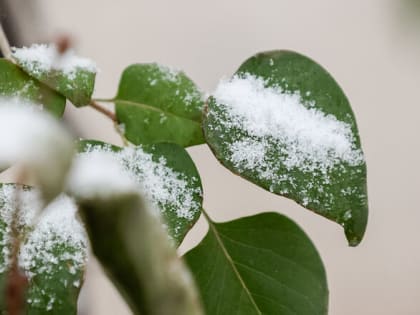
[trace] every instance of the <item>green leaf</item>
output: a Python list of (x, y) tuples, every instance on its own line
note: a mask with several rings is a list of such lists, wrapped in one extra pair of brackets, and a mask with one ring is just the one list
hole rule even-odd
[(94, 88), (96, 72), (95, 65), (88, 59), (75, 56), (72, 51), (68, 51), (62, 54), (59, 53), (54, 45), (33, 45), (28, 48), (14, 49), (13, 56), (17, 63), (26, 73), (35, 78), (66, 97), (76, 106), (80, 107), (89, 104)]
[(209, 230), (203, 241), (195, 248), (186, 254), (185, 258), (193, 273), (201, 293), (204, 306), (207, 314), (229, 315), (233, 314), (242, 315), (262, 314), (285, 315), (327, 315), (328, 303), (328, 292), (325, 271), (321, 260), (314, 246), (302, 230), (293, 222), (284, 216), (274, 213), (264, 213), (224, 223), (216, 223), (209, 221)]
[(366, 178), (366, 168), (355, 119), (349, 103), (344, 93), (327, 71), (310, 59), (297, 53), (288, 51), (273, 51), (258, 54), (245, 61), (231, 79), (220, 83), (213, 96), (209, 98), (203, 123), (206, 140), (216, 156), (228, 169), (263, 188), (272, 192), (292, 199), (307, 208), (342, 225), (350, 245), (355, 246), (361, 241), (366, 228), (368, 213)]
[(40, 104), (47, 110), (59, 118), (63, 115), (65, 107), (65, 98), (38, 81), (32, 78), (24, 72), (16, 65), (5, 59), (0, 59), (0, 97), (19, 97), (36, 104)]
[[(26, 297), (26, 315), (51, 314), (77, 314), (77, 299), (83, 280), (87, 255), (87, 242), (83, 228), (76, 218), (76, 207), (71, 199), (65, 196), (61, 196), (51, 203), (42, 213), (37, 222), (37, 214), (41, 209), (41, 202), (39, 198), (39, 194), (36, 190), (26, 187), (18, 193), (22, 201), (20, 208), (20, 231), (23, 241), (19, 258), (20, 265), (29, 281)], [(5, 311), (5, 297), (4, 292), (8, 274), (10, 247), (10, 234), (11, 215), (17, 205), (14, 201), (17, 191), (16, 185), (3, 183), (0, 187), (0, 251), (3, 253), (0, 257), (0, 312)]]
[(117, 120), (123, 125), (124, 133), (128, 140), (135, 144), (147, 144), (161, 142), (173, 142), (185, 147), (204, 143), (201, 127), (201, 120), (203, 104), (203, 96), (196, 86), (185, 74), (157, 64), (134, 64), (125, 69), (121, 78), (117, 95), (115, 99)]
[(109, 152), (116, 159), (135, 182), (139, 184), (139, 188), (157, 208), (163, 218), (168, 233), (178, 246), (181, 243), (187, 233), (199, 218), (202, 205), (202, 188), (199, 174), (192, 160), (185, 149), (175, 144), (163, 143), (152, 145), (144, 145), (132, 148), (122, 148), (97, 141), (85, 140), (79, 142), (79, 151), (87, 153), (98, 152)]
[(116, 193), (112, 195), (101, 195), (91, 198), (86, 196), (81, 198), (76, 196), (81, 207), (81, 212), (87, 227), (93, 251), (103, 265), (104, 269), (124, 297), (134, 314), (149, 315), (169, 314), (174, 315), (201, 315), (202, 313), (197, 292), (193, 283), (191, 275), (181, 259), (179, 258), (162, 225), (154, 214), (155, 209), (150, 209), (137, 192), (128, 191), (124, 193)]

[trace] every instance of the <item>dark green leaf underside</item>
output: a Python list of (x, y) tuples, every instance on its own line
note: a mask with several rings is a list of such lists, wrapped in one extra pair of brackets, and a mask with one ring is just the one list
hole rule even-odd
[(262, 213), (254, 216), (243, 218), (225, 223), (210, 223), (209, 231), (203, 241), (195, 248), (186, 254), (185, 258), (193, 273), (197, 284), (200, 289), (203, 301), (207, 314), (229, 315), (233, 314), (242, 315), (262, 314), (271, 315), (327, 315), (328, 301), (328, 293), (326, 277), (322, 262), (314, 246), (302, 230), (293, 222), (284, 216), (274, 213)]
[(32, 78), (20, 69), (20, 68), (9, 61), (4, 59), (0, 59), (0, 96), (5, 97), (19, 97), (36, 104), (41, 104), (43, 107), (56, 116), (61, 117), (65, 108), (65, 99), (63, 96), (52, 90), (37, 80)]
[(135, 144), (147, 144), (161, 142), (173, 142), (185, 147), (204, 143), (201, 127), (201, 120), (203, 104), (202, 95), (196, 86), (185, 74), (157, 64), (134, 64), (125, 69), (121, 78), (117, 95), (114, 100), (116, 107), (116, 112), (118, 120), (123, 126), (124, 133), (128, 140)]
[[(111, 150), (117, 153), (123, 150), (141, 150), (146, 154), (151, 155), (152, 159), (154, 163), (152, 167), (158, 165), (162, 165), (160, 161), (164, 160), (166, 168), (171, 173), (176, 173), (180, 182), (177, 181), (173, 182), (178, 188), (168, 186), (164, 178), (156, 181), (152, 179), (155, 184), (159, 185), (163, 183), (164, 186), (156, 187), (151, 187), (146, 183), (142, 182), (148, 179), (146, 174), (150, 174), (151, 169), (144, 169), (144, 165), (140, 163), (136, 168), (132, 165), (138, 161), (124, 159), (123, 165), (135, 174), (132, 175), (144, 189), (146, 193), (152, 201), (159, 209), (165, 223), (168, 232), (177, 245), (181, 243), (187, 233), (199, 218), (201, 212), (202, 200), (202, 190), (200, 176), (191, 158), (185, 149), (173, 143), (162, 143), (151, 145), (142, 145), (136, 148), (125, 149), (98, 141), (86, 140), (79, 141), (79, 152), (88, 152), (102, 148), (106, 150)], [(152, 190), (160, 190), (173, 194), (175, 198), (179, 203), (173, 200), (164, 201), (155, 199)], [(192, 215), (190, 216), (180, 216), (177, 212), (177, 204), (183, 207), (190, 205), (190, 208), (183, 208)], [(151, 172), (156, 176), (166, 176), (163, 174), (158, 174), (162, 168), (158, 167)], [(187, 192), (192, 199), (189, 201), (189, 196), (182, 194)]]
[[(210, 97), (203, 124), (206, 140), (216, 156), (228, 169), (263, 188), (272, 192), (292, 199), (307, 208), (342, 225), (350, 245), (357, 245), (363, 237), (366, 228), (368, 213), (366, 179), (366, 165), (364, 161), (356, 165), (351, 165), (345, 161), (339, 162), (325, 172), (320, 169), (308, 170), (297, 168), (288, 168), (285, 162), (289, 156), (285, 152), (283, 144), (271, 138), (263, 138), (268, 143), (264, 155), (264, 167), (261, 171), (254, 167), (248, 167), (233, 162), (231, 158), (233, 154), (231, 147), (235, 142), (258, 142), (262, 140), (243, 130), (229, 126), (229, 117), (222, 104), (218, 104), (214, 97)], [(299, 93), (305, 106), (313, 108), (327, 115), (333, 115), (339, 121), (348, 125), (353, 136), (353, 147), (361, 152), (361, 147), (355, 119), (349, 103), (344, 93), (327, 71), (310, 59), (297, 53), (288, 51), (273, 51), (258, 54), (250, 58), (242, 64), (236, 74), (240, 77), (244, 77), (249, 74), (264, 80), (265, 87), (277, 89), (283, 93)], [(263, 173), (267, 171), (271, 173), (268, 177)]]

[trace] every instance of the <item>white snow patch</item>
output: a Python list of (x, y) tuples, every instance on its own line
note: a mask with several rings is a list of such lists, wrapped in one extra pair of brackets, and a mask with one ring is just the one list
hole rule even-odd
[[(182, 174), (175, 171), (168, 166), (166, 160), (162, 157), (157, 161), (153, 160), (152, 154), (143, 151), (142, 147), (131, 148), (127, 147), (117, 152), (112, 151), (110, 146), (91, 145), (85, 152), (79, 154), (80, 157), (88, 157), (103, 152), (112, 157), (124, 170), (123, 174), (115, 175), (112, 180), (119, 182), (118, 177), (128, 177), (136, 183), (137, 190), (144, 194), (149, 201), (159, 209), (164, 212), (165, 207), (170, 208), (180, 218), (192, 220), (201, 207), (200, 202), (196, 201), (195, 197), (201, 194), (201, 189), (197, 188), (192, 188), (194, 184), (199, 179), (195, 178), (191, 179)], [(97, 169), (103, 170), (102, 167)]]
[(108, 198), (123, 193), (127, 193), (132, 191), (136, 191), (136, 187), (135, 183), (125, 172), (120, 163), (118, 163), (111, 152), (96, 151), (89, 154), (78, 154), (74, 160), (72, 168), (69, 175), (68, 184), (69, 191), (76, 196), (83, 198), (93, 198), (97, 197), (102, 198)]
[[(84, 230), (76, 215), (77, 211), (77, 207), (72, 199), (64, 195), (60, 195), (43, 211), (38, 221), (34, 226), (20, 252), (19, 261), (20, 265), (26, 272), (30, 278), (37, 273), (50, 273), (55, 269), (57, 264), (65, 261), (69, 267), (80, 270), (85, 265), (87, 258), (87, 238)], [(69, 248), (76, 252), (73, 253), (68, 250)], [(56, 254), (62, 250), (61, 256)], [(60, 251), (56, 250), (60, 247)]]
[(16, 98), (10, 99), (4, 98), (0, 98), (0, 134), (3, 135), (0, 139), (0, 167), (7, 167), (16, 162), (23, 164), (26, 168), (35, 178), (43, 188), (52, 191), (58, 187), (67, 169), (68, 163), (71, 158), (74, 147), (73, 139), (69, 133), (60, 125), (59, 121), (47, 113), (42, 111), (36, 106)]
[(30, 162), (39, 162), (48, 156), (51, 150), (47, 147), (53, 142), (57, 141), (59, 137), (64, 136), (64, 139), (69, 138), (57, 121), (49, 115), (43, 112), (36, 106), (17, 98), (7, 99), (0, 99), (0, 132), (3, 136), (0, 139), (0, 164), (5, 164), (12, 163), (16, 160), (24, 160)]
[(248, 169), (259, 167), (266, 171), (270, 169), (262, 153), (274, 147), (278, 148), (280, 154), (284, 157), (282, 163), (288, 169), (298, 168), (303, 171), (312, 171), (316, 169), (326, 172), (339, 163), (345, 162), (353, 166), (363, 163), (363, 155), (360, 149), (356, 148), (355, 141), (350, 125), (338, 120), (334, 116), (313, 108), (313, 104), (305, 104), (298, 92), (292, 93), (284, 91), (279, 87), (267, 87), (264, 79), (249, 74), (244, 76), (235, 76), (229, 80), (222, 80), (213, 94), (218, 105), (222, 107), (227, 114), (227, 119), (218, 118), (219, 123), (230, 129), (235, 128), (242, 130), (250, 140), (239, 142), (233, 142), (230, 146), (231, 155), (230, 159), (234, 163)]
[(97, 72), (96, 64), (90, 59), (77, 56), (73, 50), (68, 50), (62, 54), (60, 54), (55, 44), (33, 44), (31, 47), (13, 48), (13, 56), (31, 72), (38, 74), (42, 74), (52, 70), (56, 70), (61, 71), (71, 79), (74, 79), (76, 71), (81, 70), (93, 73)]

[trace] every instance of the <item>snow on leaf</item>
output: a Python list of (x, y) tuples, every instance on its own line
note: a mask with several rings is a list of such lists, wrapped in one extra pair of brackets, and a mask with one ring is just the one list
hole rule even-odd
[(82, 199), (105, 198), (109, 198), (113, 196), (130, 192), (135, 191), (136, 187), (134, 182), (126, 173), (111, 151), (105, 150), (99, 150), (87, 153), (79, 154), (75, 157), (68, 181), (68, 188), (72, 195)]
[(61, 71), (73, 81), (78, 70), (83, 70), (92, 73), (97, 73), (97, 68), (95, 63), (89, 59), (77, 56), (73, 50), (68, 50), (61, 54), (55, 44), (35, 44), (29, 47), (14, 48), (13, 57), (17, 59), (19, 63), (25, 66), (31, 73), (35, 73), (41, 75), (53, 70)]
[(98, 70), (95, 63), (89, 59), (77, 56), (72, 49), (61, 53), (54, 44), (35, 44), (29, 47), (17, 48), (13, 48), (13, 56), (19, 66), (31, 76), (39, 80), (60, 93), (70, 100), (74, 105), (79, 106), (87, 105), (93, 92), (95, 77)]
[(19, 265), (29, 280), (29, 284), (26, 299), (28, 306), (28, 314), (37, 313), (44, 313), (49, 310), (57, 314), (75, 314), (77, 307), (77, 298), (80, 288), (73, 287), (69, 284), (82, 281), (87, 258), (87, 240), (84, 229), (76, 216), (77, 209), (72, 199), (63, 195), (59, 196), (42, 211), (42, 204), (39, 191), (33, 188), (25, 187), (17, 193), (18, 187), (12, 184), (2, 184), (0, 188), (0, 247), (2, 253), (0, 263), (0, 285), (4, 286), (9, 265), (10, 245), (10, 231), (12, 215), (17, 205), (15, 197), (19, 196), (19, 230), (23, 240), (19, 256)]
[(204, 143), (201, 127), (202, 109), (204, 104), (202, 93), (194, 83), (182, 72), (166, 66), (153, 63), (151, 64), (134, 64), (127, 67), (122, 74), (117, 95), (114, 99), (116, 106), (116, 114), (119, 122), (125, 125), (124, 133), (128, 140), (135, 144), (146, 144), (164, 142), (173, 142), (185, 147)]
[[(312, 172), (319, 169), (323, 174), (339, 163), (345, 162), (351, 165), (359, 165), (364, 162), (361, 150), (357, 148), (350, 125), (337, 119), (332, 115), (326, 114), (303, 101), (299, 92), (291, 93), (283, 91), (281, 87), (266, 87), (265, 79), (248, 74), (244, 76), (235, 76), (229, 80), (222, 80), (213, 95), (226, 116), (222, 116), (215, 122), (229, 128), (237, 128), (254, 140), (236, 141), (230, 145), (231, 161), (239, 167), (255, 168), (262, 172), (272, 168), (269, 163), (263, 159), (264, 152), (272, 145), (278, 146), (285, 157), (281, 162), (289, 170), (296, 168), (306, 172)], [(255, 158), (257, 154), (259, 156), (257, 164)]]
[[(351, 245), (358, 245), (366, 228), (368, 211), (366, 185), (366, 166), (354, 116), (349, 103), (344, 93), (328, 72), (309, 58), (290, 51), (272, 51), (255, 55), (245, 61), (231, 78), (222, 80), (207, 102), (203, 123), (203, 127), (206, 139), (216, 156), (227, 168), (256, 184), (271, 192), (291, 198), (300, 204), (344, 226), (346, 235)], [(352, 216), (345, 214), (349, 209)], [(343, 195), (342, 191), (350, 192)]]
[[(111, 158), (121, 167), (122, 173), (108, 176), (114, 183), (109, 185), (120, 191), (130, 190), (134, 181), (137, 190), (141, 192), (159, 211), (164, 219), (167, 230), (176, 243), (181, 241), (189, 229), (197, 219), (200, 214), (202, 199), (202, 192), (201, 183), (194, 165), (185, 150), (174, 144), (159, 144), (151, 146), (146, 145), (134, 147), (118, 148), (102, 143), (86, 141), (83, 149), (77, 159), (95, 159), (98, 153), (105, 153), (107, 159)], [(84, 183), (91, 182), (83, 178), (88, 177), (99, 183), (93, 185), (104, 194), (112, 192), (106, 183), (110, 182), (100, 174), (100, 169), (95, 166), (89, 168), (86, 163), (86, 168), (78, 173), (82, 174), (77, 182), (73, 187), (78, 186), (81, 192), (89, 190)], [(125, 179), (130, 178), (131, 182)]]
[(6, 167), (14, 163), (21, 163), (29, 174), (33, 176), (40, 186), (44, 196), (48, 201), (56, 196), (61, 190), (65, 175), (68, 169), (70, 163), (74, 148), (73, 140), (69, 133), (62, 127), (58, 121), (47, 113), (43, 112), (36, 106), (16, 98), (12, 99), (0, 99), (0, 148), (0, 167)]

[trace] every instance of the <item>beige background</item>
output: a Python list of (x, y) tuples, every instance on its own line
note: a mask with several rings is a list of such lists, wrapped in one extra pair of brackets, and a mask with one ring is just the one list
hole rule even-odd
[[(65, 31), (73, 35), (80, 53), (96, 60), (101, 70), (97, 80), (96, 97), (110, 97), (114, 95), (120, 72), (130, 63), (155, 61), (181, 68), (206, 91), (211, 91), (222, 76), (231, 74), (243, 60), (256, 52), (278, 48), (292, 49), (308, 55), (326, 67), (346, 91), (357, 117), (368, 166), (370, 209), (369, 226), (364, 240), (358, 248), (347, 247), (341, 228), (283, 198), (272, 195), (232, 175), (218, 164), (204, 145), (190, 149), (202, 175), (205, 192), (205, 206), (216, 220), (228, 220), (239, 216), (267, 210), (279, 211), (289, 216), (299, 223), (310, 236), (320, 252), (326, 266), (330, 291), (330, 314), (335, 315), (416, 315), (420, 315), (420, 212), (418, 208), (420, 191), (419, 150), (419, 132), (420, 32), (416, 31), (420, 26), (413, 21), (416, 17), (405, 11), (399, 0), (309, 1), (187, 0), (128, 1), (86, 0), (59, 1), (55, 0), (39, 0), (41, 17), (38, 25), (31, 25), (30, 29), (40, 28), (39, 38), (47, 38)], [(81, 302), (85, 314), (130, 314), (102, 274), (97, 264), (91, 263)], [(69, 106), (66, 113), (67, 118), (81, 135), (119, 143), (110, 123), (90, 109), (75, 110)], [(201, 222), (182, 247), (183, 252), (199, 241), (207, 227)]]

